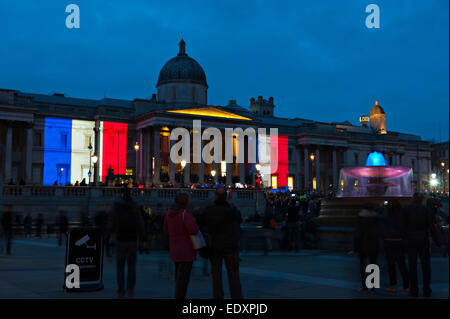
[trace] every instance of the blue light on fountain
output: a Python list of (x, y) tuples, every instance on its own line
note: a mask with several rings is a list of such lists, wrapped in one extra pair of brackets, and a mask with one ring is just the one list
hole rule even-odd
[(373, 152), (369, 154), (366, 161), (366, 166), (385, 166), (387, 165), (384, 157), (381, 152)]

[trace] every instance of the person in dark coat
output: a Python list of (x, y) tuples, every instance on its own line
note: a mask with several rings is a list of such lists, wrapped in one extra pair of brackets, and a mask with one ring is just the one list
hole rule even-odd
[(6, 245), (6, 253), (7, 255), (11, 255), (11, 243), (13, 231), (13, 217), (12, 206), (8, 205), (7, 205), (4, 212), (2, 216), (1, 222), (5, 239)]
[(287, 209), (286, 227), (288, 243), (288, 249), (289, 253), (293, 248), (297, 253), (299, 250), (299, 220), (300, 222), (299, 208), (296, 204), (296, 201), (292, 198), (289, 202)]
[(242, 222), (241, 214), (237, 208), (227, 202), (227, 196), (224, 188), (220, 187), (216, 189), (214, 202), (205, 208), (205, 221), (208, 234), (208, 239), (211, 252), (211, 264), (213, 291), (213, 297), (216, 299), (224, 299), (222, 275), (222, 264), (225, 260), (229, 283), (231, 298), (236, 299), (242, 299), (242, 290), (239, 275), (239, 249), (240, 225)]
[(125, 277), (125, 262), (128, 267), (127, 286), (128, 298), (134, 297), (134, 290), (136, 279), (136, 269), (138, 242), (142, 237), (144, 232), (142, 219), (138, 205), (132, 200), (130, 188), (124, 188), (122, 192), (122, 200), (115, 203), (110, 214), (110, 218), (107, 225), (108, 234), (114, 233), (116, 238), (116, 263), (117, 271), (118, 297), (122, 299), (125, 295), (124, 279)]
[(387, 205), (385, 209), (385, 214), (381, 215), (381, 221), (383, 236), (384, 249), (388, 266), (390, 282), (390, 287), (386, 290), (389, 292), (396, 292), (397, 288), (396, 271), (396, 265), (398, 266), (402, 278), (403, 288), (403, 292), (409, 292), (409, 280), (405, 257), (404, 245), (401, 234), (400, 225), (400, 215), (402, 207), (398, 200), (392, 200)]
[(406, 252), (408, 256), (410, 287), (410, 295), (414, 297), (418, 297), (417, 262), (418, 256), (421, 262), (423, 279), (423, 297), (430, 297), (432, 292), (430, 286), (431, 277), (430, 244), (429, 237), (431, 236), (434, 242), (442, 251), (443, 247), (434, 223), (432, 213), (427, 207), (423, 205), (423, 194), (415, 193), (412, 204), (405, 206), (401, 212), (401, 228), (402, 236), (405, 242)]
[(32, 236), (32, 219), (30, 214), (28, 213), (24, 219), (23, 228), (24, 226), (24, 234), (26, 238)]
[(196, 252), (194, 249), (190, 236), (198, 233), (199, 229), (195, 219), (191, 213), (186, 210), (189, 202), (189, 196), (184, 193), (180, 193), (175, 196), (174, 204), (168, 211), (164, 220), (164, 232), (169, 235), (170, 251), (171, 258), (175, 266), (175, 299), (185, 299), (186, 297), (193, 262), (196, 258)]
[(58, 221), (57, 220), (58, 226), (58, 232), (59, 230), (58, 237), (58, 245), (61, 246), (63, 237), (64, 237), (68, 230), (68, 220), (65, 212), (64, 211), (60, 211)]
[[(366, 284), (366, 266), (369, 264), (376, 264), (379, 253), (381, 235), (380, 220), (375, 210), (375, 206), (371, 203), (365, 203), (363, 208), (359, 213), (356, 220), (356, 224), (354, 236), (354, 252), (359, 253), (360, 263), (360, 267), (362, 288), (361, 292), (368, 291)], [(370, 290), (375, 293), (375, 287)]]
[(36, 237), (40, 238), (41, 236), (42, 228), (44, 224), (44, 218), (42, 213), (39, 213), (36, 220)]

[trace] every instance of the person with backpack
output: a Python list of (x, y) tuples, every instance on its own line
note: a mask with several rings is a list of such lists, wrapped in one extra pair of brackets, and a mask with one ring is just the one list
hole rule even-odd
[(114, 233), (116, 238), (116, 264), (117, 272), (118, 298), (124, 298), (125, 294), (125, 287), (124, 283), (125, 277), (125, 262), (128, 267), (127, 282), (127, 292), (129, 298), (133, 298), (136, 279), (136, 267), (137, 257), (138, 241), (142, 241), (144, 231), (144, 227), (139, 207), (133, 200), (131, 196), (131, 190), (127, 187), (122, 192), (122, 199), (114, 204), (110, 216), (107, 229), (109, 234)]
[(199, 228), (193, 215), (187, 211), (189, 200), (189, 196), (184, 193), (180, 193), (175, 196), (173, 207), (169, 208), (164, 220), (164, 232), (169, 235), (169, 239), (170, 255), (175, 267), (175, 299), (185, 299), (186, 297), (193, 262), (196, 258), (196, 253), (192, 242), (190, 236), (198, 234)]

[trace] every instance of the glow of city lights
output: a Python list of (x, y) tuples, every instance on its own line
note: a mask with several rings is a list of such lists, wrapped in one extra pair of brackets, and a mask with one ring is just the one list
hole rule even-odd
[(431, 179), (430, 183), (432, 187), (433, 186), (434, 187), (438, 185), (438, 183), (437, 179), (433, 179), (435, 178)]
[(432, 179), (435, 179), (437, 175), (434, 173), (432, 173), (431, 176)]

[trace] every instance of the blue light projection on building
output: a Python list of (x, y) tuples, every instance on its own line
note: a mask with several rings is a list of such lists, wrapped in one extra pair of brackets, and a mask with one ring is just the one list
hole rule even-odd
[(384, 157), (382, 154), (382, 153), (377, 152), (373, 152), (369, 154), (366, 161), (366, 166), (385, 166), (387, 165)]
[(72, 133), (72, 119), (50, 118), (46, 117), (45, 121), (44, 142), (45, 140), (44, 161), (44, 185), (52, 185), (56, 182), (60, 185), (65, 185), (70, 182), (71, 170)]

